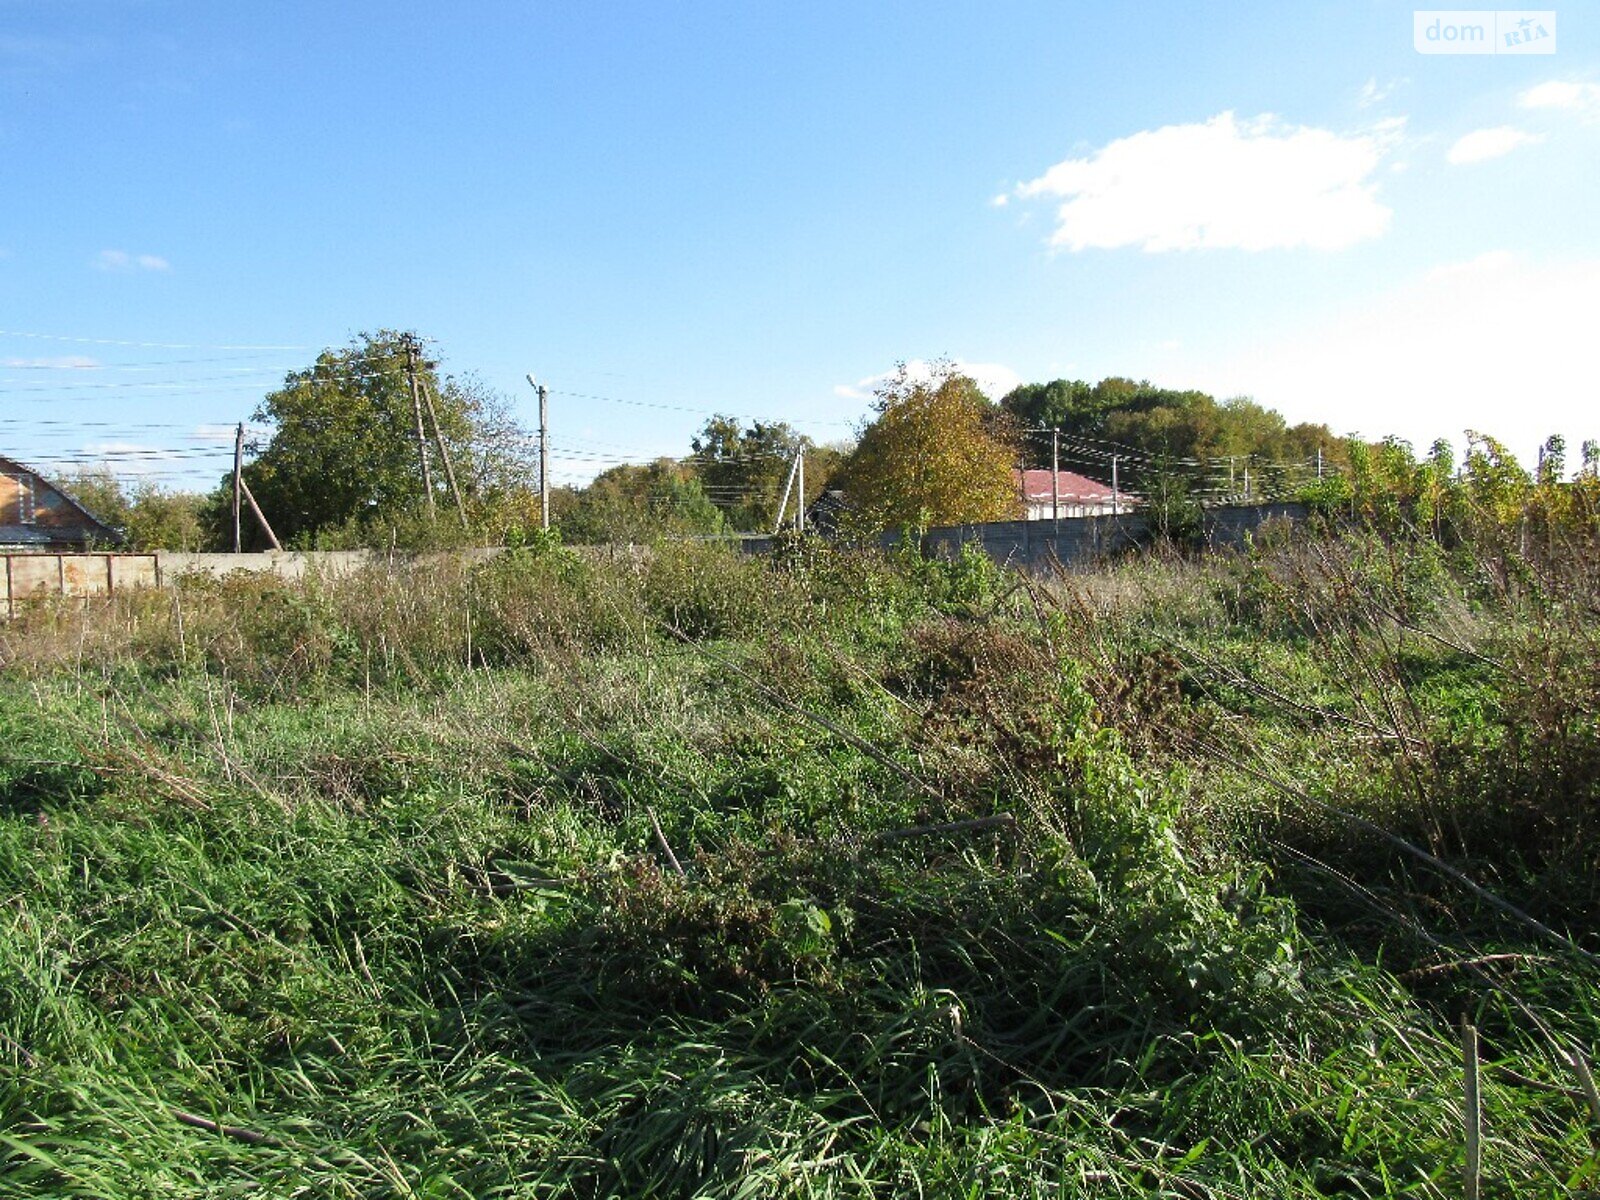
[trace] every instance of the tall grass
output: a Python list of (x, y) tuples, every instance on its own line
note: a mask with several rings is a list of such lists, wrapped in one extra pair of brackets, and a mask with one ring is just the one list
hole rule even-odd
[[(1594, 1127), (1563, 1054), (1600, 1045), (1596, 952), (1595, 626), (1570, 588), (1485, 586), (1486, 573), (1423, 544), (1355, 538), (1277, 544), (1234, 559), (1143, 560), (1041, 583), (1006, 575), (982, 561), (891, 561), (800, 544), (767, 563), (691, 546), (611, 563), (545, 547), (473, 566), (441, 558), (342, 580), (204, 582), (27, 612), (0, 635), (0, 1195), (661, 1196), (1455, 1196), (1462, 1158), (1456, 1021), (1464, 1011), (1485, 1031), (1486, 1195), (1556, 1195), (1595, 1186)], [(1402, 840), (1549, 930), (1544, 933), (1371, 829)]]

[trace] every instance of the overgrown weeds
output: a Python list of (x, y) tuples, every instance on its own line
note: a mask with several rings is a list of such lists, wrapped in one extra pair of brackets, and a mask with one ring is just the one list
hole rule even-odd
[(1455, 1195), (1461, 1158), (1457, 1021), (1466, 1012), (1486, 1033), (1486, 1195), (1555, 1195), (1595, 1186), (1594, 1128), (1565, 1054), (1600, 1047), (1596, 975), (1596, 715), (1600, 684), (1593, 612), (1555, 557), (1482, 567), (1423, 542), (1281, 538), (1236, 559), (1148, 560), (1041, 583), (974, 561), (899, 561), (799, 542), (767, 563), (699, 545), (610, 560), (540, 543), (491, 560), (424, 559), (341, 580), (207, 582), (28, 612), (0, 635), (0, 1196), (286, 1194), (364, 1196)]

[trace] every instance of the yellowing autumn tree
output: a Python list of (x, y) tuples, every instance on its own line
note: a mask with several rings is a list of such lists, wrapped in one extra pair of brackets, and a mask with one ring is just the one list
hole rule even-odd
[(921, 527), (1012, 519), (1020, 515), (1020, 494), (1013, 472), (1018, 452), (1005, 431), (1005, 415), (989, 403), (972, 379), (957, 372), (952, 363), (935, 363), (929, 379), (913, 378), (904, 363), (876, 392), (876, 418), (862, 431), (858, 446), (842, 469), (843, 491), (858, 520), (867, 528)]

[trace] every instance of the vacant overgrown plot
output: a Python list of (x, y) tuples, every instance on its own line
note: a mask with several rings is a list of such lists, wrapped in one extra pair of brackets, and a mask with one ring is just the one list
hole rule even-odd
[(1578, 1068), (1600, 1051), (1600, 637), (1586, 554), (1347, 533), (1198, 561), (1154, 556), (1039, 584), (983, 561), (891, 560), (795, 541), (764, 562), (690, 545), (610, 562), (543, 543), (473, 567), (446, 559), (333, 583), (209, 582), (26, 613), (0, 634), (0, 1196), (1423, 1196), (1460, 1196), (1464, 1161), (1460, 1019), (1481, 1031), (1484, 1196), (1558, 1196), (1600, 1187), (1600, 1126)]

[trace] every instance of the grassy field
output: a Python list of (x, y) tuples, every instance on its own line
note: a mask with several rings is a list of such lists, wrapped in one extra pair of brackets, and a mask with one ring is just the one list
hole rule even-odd
[(1559, 1196), (1600, 1188), (1599, 1129), (1570, 1056), (1600, 1051), (1600, 626), (1592, 555), (1452, 549), (1348, 535), (1196, 561), (1151, 557), (1035, 583), (970, 558), (944, 565), (790, 545), (766, 562), (687, 545), (616, 563), (540, 547), (470, 569), (444, 561), (335, 583), (214, 582), (26, 613), (0, 635), (0, 1197), (1462, 1196), (1462, 1018), (1482, 1031), (1484, 1196)]

